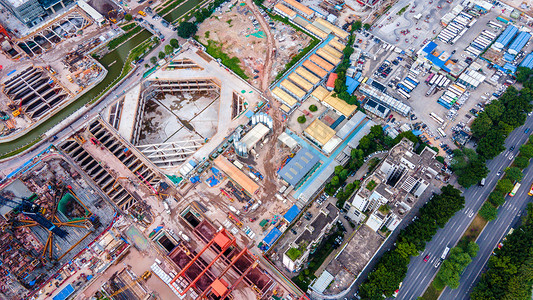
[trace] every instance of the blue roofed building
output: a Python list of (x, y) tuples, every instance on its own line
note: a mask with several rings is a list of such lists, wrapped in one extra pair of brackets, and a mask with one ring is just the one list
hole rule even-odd
[(296, 189), (302, 184), (306, 181), (306, 180), (319, 165), (320, 160), (318, 156), (304, 147), (280, 170), (279, 175), (282, 179), (291, 185)]
[(509, 25), (500, 35), (497, 39), (496, 41), (493, 45), (493, 47), (496, 51), (500, 51), (508, 45), (514, 37), (518, 31), (518, 28), (513, 25)]
[(531, 33), (522, 31), (518, 35), (514, 40), (509, 47), (508, 52), (509, 54), (514, 55), (518, 54), (527, 43), (531, 37)]
[(263, 243), (266, 248), (265, 250), (271, 247), (274, 243), (282, 234), (282, 233), (278, 228), (274, 227), (267, 235), (263, 240)]
[(533, 68), (533, 53), (529, 53), (522, 61), (520, 64), (521, 67)]
[(284, 214), (284, 218), (288, 223), (292, 223), (296, 217), (297, 217), (300, 212), (300, 209), (296, 206), (298, 205), (294, 205)]
[(516, 72), (517, 68), (516, 66), (510, 63), (506, 63), (503, 67), (503, 69), (504, 69), (506, 73), (514, 74)]
[(67, 286), (60, 291), (57, 295), (53, 297), (53, 300), (64, 300), (66, 299), (74, 293), (74, 289), (72, 285), (70, 284), (67, 285)]
[(356, 90), (360, 83), (359, 81), (351, 77), (346, 77), (346, 82), (347, 92), (351, 95)]
[(450, 70), (446, 65), (446, 64), (451, 56), (452, 55), (447, 55), (446, 52), (442, 51), (443, 52), (438, 52), (436, 43), (431, 41), (423, 48), (418, 52), (419, 56), (423, 56), (427, 60), (433, 64), (434, 66), (447, 72), (450, 72)]

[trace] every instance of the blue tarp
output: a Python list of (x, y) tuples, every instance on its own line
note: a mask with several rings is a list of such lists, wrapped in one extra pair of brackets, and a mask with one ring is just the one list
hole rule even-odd
[(263, 241), (266, 245), (270, 246), (280, 237), (282, 233), (278, 228), (274, 227), (267, 235), (263, 240)]
[(53, 296), (53, 300), (64, 300), (74, 293), (74, 289), (72, 285), (70, 284), (63, 289), (54, 297)]
[(255, 114), (253, 112), (249, 110), (249, 112), (248, 110), (245, 114), (246, 117), (250, 118)]
[(292, 222), (300, 212), (300, 209), (295, 205), (293, 205), (284, 215), (285, 220), (289, 223), (293, 223)]
[(424, 52), (428, 54), (430, 54), (437, 46), (438, 45), (434, 42), (429, 42), (423, 49)]
[(413, 130), (412, 133), (416, 136), (418, 136), (422, 134), (423, 132), (419, 130)]

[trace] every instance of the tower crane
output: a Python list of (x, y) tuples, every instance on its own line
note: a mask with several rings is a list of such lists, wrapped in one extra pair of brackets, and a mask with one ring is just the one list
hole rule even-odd
[(40, 211), (41, 209), (39, 205), (24, 198), (19, 198), (19, 197), (11, 199), (0, 195), (0, 206), (7, 206), (19, 211), (24, 215), (36, 222), (44, 228), (50, 232), (64, 239), (68, 234), (66, 231), (53, 224), (53, 223), (42, 215)]

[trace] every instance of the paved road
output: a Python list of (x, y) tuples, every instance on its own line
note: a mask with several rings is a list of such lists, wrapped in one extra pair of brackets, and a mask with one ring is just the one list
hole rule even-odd
[[(441, 255), (446, 246), (453, 247), (458, 241), (471, 222), (474, 216), (495, 186), (500, 177), (497, 172), (509, 166), (512, 161), (507, 158), (506, 151), (486, 164), (491, 171), (487, 177), (485, 187), (474, 186), (466, 190), (463, 194), (466, 199), (465, 208), (450, 219), (446, 226), (438, 231), (432, 240), (427, 244), (424, 252), (411, 260), (408, 271), (398, 295), (397, 299), (415, 299), (422, 295), (428, 285), (432, 280), (438, 270), (434, 265)], [(520, 210), (524, 208), (528, 198), (524, 194), (528, 188), (523, 186), (516, 196), (501, 207), (498, 219), (491, 222), (479, 238), (480, 252), (471, 265), (467, 268), (461, 281), (461, 286), (465, 285), (452, 294), (449, 290), (444, 293), (441, 299), (455, 299), (468, 298), (468, 292), (473, 282), (481, 270), (491, 252), (514, 219)], [(533, 117), (528, 117), (526, 124), (510, 134), (505, 143), (506, 147), (516, 146), (515, 155), (518, 151), (519, 145), (523, 144), (530, 135), (523, 132), (526, 127), (533, 127)], [(524, 181), (526, 187), (530, 183), (533, 177), (532, 166), (526, 170)], [(427, 255), (431, 256), (428, 262), (423, 262), (423, 258)]]

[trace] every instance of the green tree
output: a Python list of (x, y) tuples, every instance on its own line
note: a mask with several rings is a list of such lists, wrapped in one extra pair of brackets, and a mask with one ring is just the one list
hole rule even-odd
[(533, 158), (533, 145), (531, 144), (525, 144), (520, 147), (520, 154), (528, 159), (529, 159)]
[(165, 54), (164, 52), (160, 51), (158, 54), (159, 59), (164, 59), (166, 55)]
[(472, 258), (476, 257), (479, 250), (479, 245), (476, 243), (472, 241), (470, 241), (467, 245), (466, 249), (466, 253)]
[(472, 133), (476, 138), (480, 138), (486, 135), (491, 129), (493, 125), (493, 123), (491, 119), (486, 113), (483, 112), (479, 114), (479, 115), (474, 121), (472, 124), (471, 129)]
[(179, 47), (179, 43), (177, 39), (174, 38), (170, 40), (169, 43), (174, 49), (178, 49)]
[(183, 22), (179, 24), (178, 29), (178, 36), (179, 36), (186, 39), (191, 37), (196, 33), (198, 29), (196, 24), (195, 23), (187, 22)]
[(297, 118), (298, 123), (302, 124), (306, 122), (306, 120), (305, 116), (302, 115)]
[(365, 30), (369, 30), (371, 27), (371, 25), (369, 23), (365, 23), (363, 26)]
[(343, 182), (347, 179), (349, 174), (349, 170), (348, 169), (344, 169), (340, 172), (339, 177), (342, 182)]
[(131, 14), (126, 14), (125, 16), (124, 14), (124, 19), (129, 22), (129, 20), (130, 22), (133, 18)]
[(502, 178), (504, 179), (500, 179), (497, 184), (495, 189), (498, 191), (499, 191), (504, 194), (506, 194), (510, 192), (513, 189), (514, 185), (512, 181), (506, 178)]
[(505, 150), (504, 143), (506, 137), (504, 133), (501, 129), (491, 129), (487, 134), (487, 135), (480, 139), (476, 150), (478, 154), (485, 159), (492, 159), (504, 150)]
[(497, 123), (499, 120), (505, 109), (504, 105), (498, 100), (493, 100), (490, 105), (486, 106), (485, 113), (489, 116), (492, 121)]
[(416, 256), (418, 255), (418, 251), (416, 247), (413, 243), (405, 242), (401, 242), (397, 244), (397, 248), (394, 250), (403, 257), (407, 259), (408, 258), (411, 256)]
[(480, 216), (489, 222), (496, 219), (497, 217), (498, 212), (496, 208), (491, 204), (487, 202), (485, 203), (484, 203), (479, 212)]
[(529, 165), (529, 159), (528, 159), (525, 157), (520, 155), (516, 157), (513, 163), (514, 163), (515, 166), (523, 170), (524, 169)]
[(522, 180), (523, 176), (523, 174), (521, 170), (517, 167), (510, 167), (506, 169), (506, 174), (508, 178), (512, 181), (520, 182)]
[(437, 274), (437, 276), (446, 285), (453, 289), (459, 288), (460, 273), (461, 274), (468, 264), (472, 261), (471, 257), (460, 248), (458, 247), (453, 247), (450, 251), (448, 258), (444, 261), (441, 268)]
[(505, 193), (502, 193), (498, 191), (494, 190), (494, 191), (490, 193), (488, 199), (490, 203), (497, 207), (504, 204), (505, 202)]
[(153, 66), (154, 65), (156, 64), (158, 59), (154, 56), (150, 58), (150, 62)]
[(164, 50), (164, 51), (166, 55), (170, 55), (173, 51), (174, 49), (173, 47), (169, 45), (165, 45)]
[(339, 165), (334, 168), (334, 173), (335, 175), (339, 175), (344, 169), (345, 168), (341, 165)]
[(340, 184), (340, 180), (338, 176), (333, 176), (333, 177), (330, 182), (333, 187), (338, 187)]
[(316, 105), (313, 104), (309, 106), (309, 110), (312, 112), (316, 112), (318, 109)]
[(358, 20), (354, 22), (352, 26), (353, 26), (353, 30), (357, 31), (361, 29), (363, 25), (361, 21), (359, 20)]

